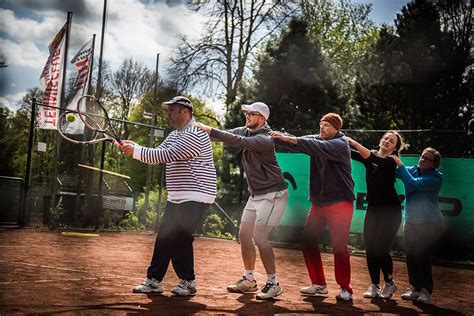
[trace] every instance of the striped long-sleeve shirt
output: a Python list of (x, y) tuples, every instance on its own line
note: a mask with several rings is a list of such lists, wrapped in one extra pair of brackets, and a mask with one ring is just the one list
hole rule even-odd
[(212, 204), (216, 196), (216, 172), (213, 160), (211, 143), (207, 133), (193, 126), (194, 120), (191, 120), (187, 126), (180, 130), (176, 130), (170, 133), (158, 148), (148, 148), (137, 146), (134, 148), (133, 158), (148, 164), (153, 164), (166, 163), (166, 178), (168, 193), (168, 200), (172, 202), (194, 201)]

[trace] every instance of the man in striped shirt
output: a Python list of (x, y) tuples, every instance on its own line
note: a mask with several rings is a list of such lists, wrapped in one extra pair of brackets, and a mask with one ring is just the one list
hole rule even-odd
[(208, 134), (192, 125), (196, 122), (193, 117), (193, 104), (187, 97), (179, 96), (161, 105), (167, 109), (170, 125), (176, 128), (158, 148), (148, 148), (142, 147), (129, 140), (123, 140), (121, 144), (115, 143), (125, 154), (147, 164), (153, 164), (166, 163), (166, 177), (168, 196), (162, 222), (157, 236), (151, 261), (147, 271), (147, 277), (144, 282), (133, 289), (134, 293), (163, 293), (162, 281), (171, 262), (176, 273), (180, 279), (180, 283), (170, 291), (177, 295), (184, 296), (193, 294), (197, 291), (194, 271), (193, 234), (210, 206), (214, 202), (216, 195), (216, 173), (213, 160), (211, 143)]

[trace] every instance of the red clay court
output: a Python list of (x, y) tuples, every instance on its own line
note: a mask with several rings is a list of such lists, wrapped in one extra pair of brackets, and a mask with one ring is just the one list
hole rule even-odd
[[(361, 314), (366, 313), (415, 315), (424, 314), (447, 315), (474, 315), (474, 304), (471, 297), (474, 292), (474, 269), (455, 267), (434, 266), (433, 305), (428, 305), (401, 300), (399, 295), (408, 287), (405, 261), (399, 260), (394, 261), (395, 279), (399, 288), (391, 301), (363, 299), (362, 294), (368, 287), (369, 278), (364, 256), (352, 256), (352, 282), (354, 289), (354, 302), (340, 302), (335, 299), (338, 289), (334, 279), (332, 253), (322, 254), (329, 290), (329, 295), (311, 297), (300, 295), (299, 288), (310, 284), (301, 250), (284, 248), (275, 248), (278, 276), (284, 292), (276, 301), (257, 301), (254, 294), (239, 294), (226, 292), (226, 285), (238, 279), (242, 272), (240, 246), (234, 241), (204, 238), (195, 238), (195, 257), (198, 288), (197, 295), (189, 297), (176, 297), (168, 291), (179, 282), (171, 267), (164, 281), (165, 291), (163, 295), (132, 294), (131, 288), (143, 280), (150, 259), (155, 237), (153, 233), (119, 232), (98, 232), (99, 237), (64, 236), (61, 231), (51, 231), (35, 229), (0, 229), (0, 315), (21, 314), (72, 314), (76, 315), (109, 314), (119, 315), (128, 314), (271, 314)], [(257, 267), (259, 286), (263, 285), (266, 278), (261, 262), (258, 258)]]

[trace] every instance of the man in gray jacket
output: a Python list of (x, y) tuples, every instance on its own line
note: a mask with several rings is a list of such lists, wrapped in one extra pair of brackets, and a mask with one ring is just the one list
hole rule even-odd
[(242, 215), (239, 235), (241, 243), (241, 252), (245, 270), (244, 275), (234, 284), (227, 286), (228, 291), (241, 293), (254, 292), (258, 290), (255, 278), (255, 269), (256, 253), (254, 242), (259, 249), (260, 256), (267, 274), (266, 284), (256, 298), (262, 300), (271, 299), (281, 294), (282, 290), (276, 277), (275, 259), (272, 247), (267, 238), (274, 226), (278, 226), (288, 200), (288, 190), (281, 170), (276, 159), (274, 142), (268, 134), (270, 130), (267, 122), (270, 112), (266, 104), (258, 101), (250, 105), (242, 105), (241, 109), (245, 112), (246, 126), (226, 131), (219, 130), (199, 123), (194, 125), (210, 134), (211, 139), (219, 140), (230, 146), (241, 149), (241, 160), (246, 174), (250, 195)]

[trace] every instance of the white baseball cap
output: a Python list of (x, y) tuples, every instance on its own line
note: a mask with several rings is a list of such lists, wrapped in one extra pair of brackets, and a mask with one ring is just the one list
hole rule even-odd
[(257, 112), (261, 114), (266, 120), (268, 120), (270, 113), (270, 111), (268, 107), (265, 103), (261, 102), (255, 102), (247, 106), (246, 104), (241, 105), (241, 109), (244, 111), (251, 112)]
[(183, 96), (177, 96), (172, 99), (168, 101), (162, 103), (161, 105), (163, 108), (168, 109), (168, 106), (174, 104), (178, 104), (184, 106), (192, 111), (193, 111), (193, 105), (191, 101), (187, 98)]

